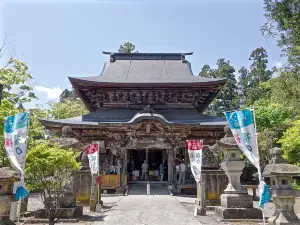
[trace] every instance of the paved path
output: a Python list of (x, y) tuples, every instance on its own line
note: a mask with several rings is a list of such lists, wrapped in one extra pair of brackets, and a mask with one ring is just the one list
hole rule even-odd
[[(129, 196), (122, 197), (109, 211), (102, 213), (103, 218), (103, 222), (94, 222), (91, 224), (120, 225), (186, 225), (200, 225), (201, 223), (179, 202), (172, 196), (168, 195), (157, 195), (153, 196), (137, 195), (127, 195)], [(105, 197), (103, 200), (106, 201)]]

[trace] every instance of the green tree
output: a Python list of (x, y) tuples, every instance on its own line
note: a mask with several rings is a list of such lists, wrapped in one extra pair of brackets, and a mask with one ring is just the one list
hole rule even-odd
[(270, 83), (271, 93), (272, 93), (271, 97), (274, 102), (279, 102), (277, 103), (283, 104), (287, 107), (293, 108), (292, 112), (290, 112), (294, 114), (292, 115), (299, 115), (300, 111), (299, 105), (300, 103), (299, 98), (300, 100), (300, 77), (298, 72), (294, 69), (288, 69), (284, 68), (286, 69), (281, 70), (279, 76), (273, 79)]
[(3, 86), (3, 99), (6, 99), (17, 105), (21, 105), (24, 103), (29, 102), (36, 97), (33, 91), (33, 86), (29, 84), (32, 80), (32, 76), (29, 73), (27, 64), (14, 58), (10, 58), (7, 63), (4, 67), (0, 68), (0, 82)]
[(220, 58), (217, 62), (217, 69), (211, 69), (209, 65), (205, 65), (203, 66), (199, 75), (204, 77), (221, 78), (227, 79), (227, 82), (219, 93), (214, 100), (209, 106), (206, 111), (207, 114), (214, 116), (219, 116), (223, 117), (224, 116), (223, 112), (233, 110), (239, 108), (239, 102), (237, 86), (237, 82), (234, 74), (235, 70), (228, 60), (227, 61), (223, 58)]
[(60, 102), (62, 102), (66, 100), (67, 99), (74, 99), (72, 100), (79, 98), (79, 97), (73, 88), (71, 91), (67, 89), (65, 89), (61, 94), (59, 98), (60, 100)]
[(73, 117), (80, 116), (84, 114), (88, 113), (88, 111), (80, 99), (76, 98), (78, 99), (67, 99), (64, 101), (63, 102), (51, 103), (48, 105), (50, 106), (49, 113), (51, 119), (64, 119)]
[(119, 53), (136, 53), (139, 51), (135, 51), (135, 45), (129, 42), (125, 42), (122, 46), (121, 44), (120, 47), (118, 50)]
[(253, 104), (261, 98), (267, 97), (269, 90), (263, 87), (264, 82), (266, 82), (271, 79), (272, 75), (272, 71), (267, 69), (268, 59), (268, 55), (266, 50), (262, 47), (254, 50), (250, 55), (249, 59), (252, 63), (249, 72), (244, 66), (239, 70), (240, 76), (238, 85), (239, 87), (241, 99), (241, 103), (249, 106)]
[(290, 64), (299, 68), (300, 58), (300, 0), (264, 0), (265, 12), (266, 23), (262, 27), (262, 31), (264, 35), (271, 36), (275, 36), (279, 37), (278, 45), (284, 50), (285, 54), (288, 58)]
[(286, 158), (289, 162), (297, 165), (300, 166), (300, 135), (299, 137), (300, 129), (300, 120), (295, 120), (297, 121), (293, 121), (293, 125), (291, 126), (285, 131), (283, 136), (279, 141), (282, 145), (282, 149), (284, 154), (284, 158)]
[[(37, 99), (33, 91), (33, 87), (29, 84), (33, 77), (29, 74), (27, 64), (14, 58), (10, 58), (6, 64), (0, 68), (0, 82), (3, 86), (2, 94), (3, 94), (1, 103), (0, 108), (0, 156), (1, 166), (5, 166), (9, 165), (4, 149), (4, 142), (3, 144), (4, 136), (4, 131), (3, 127), (5, 118), (8, 116), (16, 114), (24, 111), (23, 103), (29, 102), (33, 99)], [(0, 49), (0, 53), (4, 50), (5, 42)]]
[(285, 106), (278, 103), (274, 102), (269, 99), (263, 99), (263, 98), (257, 101), (251, 106), (255, 108), (256, 122), (258, 133), (258, 141), (261, 159), (261, 163), (263, 166), (267, 164), (270, 157), (269, 153), (269, 149), (280, 144), (278, 141), (282, 137), (283, 133), (292, 123), (293, 117), (291, 113), (290, 108), (285, 107)]
[(79, 169), (80, 164), (76, 160), (76, 155), (71, 151), (67, 151), (60, 148), (56, 146), (51, 146), (44, 142), (40, 142), (31, 148), (27, 155), (25, 172), (26, 176), (26, 182), (30, 190), (37, 190), (41, 191), (42, 200), (44, 204), (45, 209), (47, 210), (48, 222), (51, 225), (55, 224), (58, 220), (60, 215), (59, 209), (61, 205), (64, 193), (64, 189), (71, 183), (70, 179), (72, 172)]

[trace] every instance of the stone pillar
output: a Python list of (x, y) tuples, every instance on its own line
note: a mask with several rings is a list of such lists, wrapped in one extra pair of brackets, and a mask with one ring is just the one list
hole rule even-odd
[(197, 190), (197, 198), (195, 201), (195, 209), (196, 213), (194, 214), (205, 216), (206, 214), (206, 195), (207, 185), (206, 187), (207, 181), (207, 175), (205, 174), (201, 174), (201, 180), (198, 184), (198, 182), (196, 182)]
[(91, 212), (95, 212), (96, 210), (96, 206), (98, 197), (97, 182), (97, 175), (92, 175), (91, 184), (90, 201), (90, 210)]
[(208, 206), (215, 206), (220, 205), (220, 197), (224, 190), (226, 185), (225, 178), (225, 172), (222, 170), (220, 170), (220, 164), (219, 166), (220, 161), (219, 156), (211, 151), (208, 146), (204, 145), (202, 149), (202, 168), (201, 173), (205, 175), (206, 175), (205, 190), (206, 197), (205, 195), (206, 202), (205, 205)]
[(270, 177), (271, 192), (276, 209), (273, 215), (267, 220), (270, 225), (293, 225), (300, 224), (300, 220), (297, 216), (294, 210), (295, 202), (295, 197), (299, 196), (300, 192), (292, 189), (292, 176), (300, 176), (300, 168), (294, 165), (290, 165), (287, 161), (282, 158), (281, 153), (282, 152), (280, 148), (274, 148), (270, 150), (272, 156), (272, 160), (270, 162), (265, 168), (263, 173), (263, 177)]
[(215, 145), (211, 147), (214, 151), (219, 152), (223, 152), (224, 156), (224, 159), (221, 164), (221, 168), (224, 170), (226, 175), (228, 179), (228, 183), (227, 187), (224, 191), (224, 194), (221, 195), (221, 206), (215, 207), (215, 212), (217, 216), (225, 220), (228, 219), (262, 219), (262, 211), (257, 208), (253, 208), (253, 200), (252, 196), (248, 195), (246, 188), (241, 185), (240, 178), (242, 171), (245, 166), (245, 162), (241, 158), (241, 152), (228, 126), (224, 130), (226, 134), (220, 141), (216, 141)]
[(15, 224), (9, 219), (10, 215), (11, 206), (12, 202), (15, 202), (14, 197), (13, 190), (13, 186), (14, 182), (19, 181), (20, 181), (20, 179), (19, 174), (15, 171), (7, 167), (4, 167), (0, 168), (0, 224)]

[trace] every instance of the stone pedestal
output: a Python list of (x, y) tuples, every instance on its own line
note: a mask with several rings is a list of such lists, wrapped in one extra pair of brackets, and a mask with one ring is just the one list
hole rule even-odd
[(74, 172), (74, 188), (76, 195), (76, 200), (82, 202), (89, 202), (90, 198), (91, 188), (91, 182), (92, 178), (90, 170), (82, 170)]
[(271, 190), (271, 194), (273, 198), (273, 202), (276, 206), (276, 210), (272, 216), (268, 220), (269, 225), (287, 225), (285, 224), (293, 225), (300, 224), (300, 220), (297, 216), (294, 210), (296, 196), (299, 196), (299, 191), (292, 189), (292, 176), (300, 176), (300, 168), (294, 165), (290, 165), (287, 161), (282, 158), (280, 148), (274, 148), (269, 151), (272, 156), (269, 164), (265, 168), (263, 172), (263, 177), (270, 177)]
[[(57, 210), (57, 218), (66, 219), (78, 218), (82, 216), (83, 214), (83, 206), (76, 206), (76, 194), (74, 190), (73, 185), (74, 185), (71, 179), (70, 179), (68, 184), (64, 187), (64, 191), (62, 195), (59, 199), (59, 207)], [(48, 218), (48, 208), (46, 204), (45, 207), (46, 208), (35, 211), (34, 217), (37, 218)]]
[(13, 183), (20, 180), (18, 173), (6, 167), (2, 167), (4, 168), (0, 168), (0, 224), (14, 224), (9, 218), (10, 215), (11, 205), (12, 202), (15, 202), (14, 198), (13, 189)]
[(224, 130), (227, 135), (219, 141), (217, 141), (215, 145), (211, 147), (212, 150), (218, 152), (223, 152), (224, 156), (224, 161), (220, 164), (226, 175), (228, 179), (228, 183), (227, 187), (224, 191), (224, 194), (221, 195), (221, 206), (215, 207), (215, 212), (217, 216), (224, 220), (237, 219), (262, 219), (262, 211), (257, 208), (253, 208), (253, 197), (248, 194), (246, 188), (241, 185), (240, 179), (242, 171), (245, 166), (245, 162), (241, 158), (241, 152), (228, 126)]
[(276, 210), (274, 214), (268, 219), (269, 224), (272, 225), (282, 225), (286, 224), (293, 225), (299, 225), (300, 221), (296, 214), (294, 210), (295, 202), (294, 190), (292, 190), (292, 192), (288, 190), (272, 190), (271, 193), (273, 197), (273, 202), (276, 206)]
[(225, 188), (226, 184), (225, 174), (223, 170), (220, 170), (220, 160), (218, 155), (213, 153), (209, 148), (209, 146), (203, 146), (202, 151), (203, 156), (202, 157), (202, 168), (201, 172), (204, 176), (204, 182), (205, 192), (204, 190), (205, 196), (205, 205), (208, 206), (219, 206), (220, 204), (220, 197), (223, 192)]
[[(221, 162), (221, 167), (225, 172), (228, 178), (228, 185), (224, 192), (221, 196), (221, 206), (215, 208), (215, 212), (217, 216), (225, 220), (230, 219), (262, 219), (262, 211), (257, 208), (253, 208), (253, 200), (252, 196), (248, 195), (247, 190), (241, 185), (240, 181), (240, 177), (243, 169), (245, 165), (245, 161), (238, 159), (225, 161)], [(240, 155), (237, 151), (235, 154)]]

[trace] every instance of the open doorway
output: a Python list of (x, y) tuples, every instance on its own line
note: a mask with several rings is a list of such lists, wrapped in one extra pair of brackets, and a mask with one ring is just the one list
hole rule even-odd
[[(145, 159), (148, 164), (148, 172), (147, 176), (149, 181), (160, 181), (160, 178), (159, 167), (162, 162), (165, 161), (165, 173), (163, 174), (167, 174), (167, 172), (166, 151), (161, 149), (148, 149), (150, 150), (143, 149), (139, 150), (135, 149), (130, 149), (132, 150), (128, 150), (129, 161), (130, 161), (127, 165), (128, 176), (132, 177), (128, 177), (128, 181), (139, 181), (141, 180), (142, 172), (142, 165)], [(168, 178), (164, 176), (164, 181)]]

